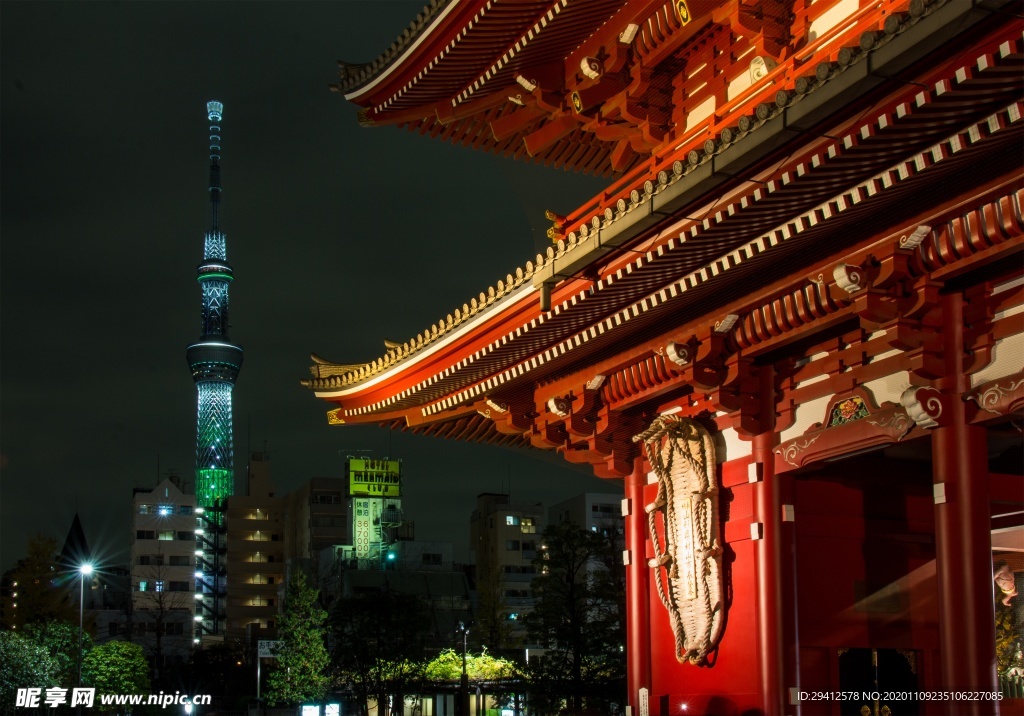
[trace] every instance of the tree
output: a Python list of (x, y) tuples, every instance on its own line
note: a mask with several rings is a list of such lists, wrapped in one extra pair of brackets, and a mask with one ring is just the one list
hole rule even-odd
[(42, 645), (13, 631), (1, 631), (0, 636), (0, 714), (15, 714), (17, 688), (47, 688), (55, 683), (59, 669), (58, 665)]
[[(65, 688), (71, 688), (78, 684), (79, 625), (66, 622), (52, 621), (45, 623), (35, 623), (26, 626), (23, 633), (26, 639), (43, 648), (52, 659), (56, 668), (53, 682)], [(83, 633), (81, 641), (81, 655), (83, 659), (85, 655), (92, 647), (92, 637), (87, 633)]]
[(339, 680), (355, 693), (365, 709), (368, 699), (375, 698), (378, 705), (378, 714), (384, 716), (387, 712), (388, 695), (400, 696), (419, 679), (428, 625), (425, 606), (418, 596), (396, 592), (386, 587), (382, 590), (339, 599), (332, 610), (332, 625), (335, 645), (333, 657)]
[(237, 642), (228, 641), (223, 643), (215, 643), (193, 650), (190, 661), (185, 667), (170, 674), (169, 683), (165, 689), (167, 693), (177, 690), (183, 693), (202, 694), (211, 694), (215, 700), (229, 707), (242, 701), (255, 692), (251, 665), (245, 665), (246, 653)]
[(546, 656), (531, 661), (529, 673), (535, 706), (548, 701), (548, 710), (559, 710), (563, 703), (570, 713), (605, 712), (611, 700), (619, 700), (624, 689), (624, 617), (624, 577), (613, 573), (622, 569), (621, 563), (614, 559), (617, 531), (590, 532), (570, 523), (550, 526), (543, 532), (543, 547), (534, 562), (540, 575), (531, 584), (536, 601), (533, 611), (526, 618), (528, 632), (532, 640), (548, 650)]
[(96, 707), (107, 710), (116, 710), (117, 705), (102, 706), (99, 695), (130, 694), (147, 694), (150, 688), (148, 665), (142, 647), (137, 644), (127, 642), (113, 641), (93, 648), (83, 658), (83, 682), (97, 691)]
[(327, 612), (318, 606), (318, 591), (308, 585), (305, 573), (300, 569), (296, 569), (288, 583), (284, 611), (278, 623), (278, 631), (280, 644), (275, 655), (276, 663), (268, 678), (267, 700), (271, 703), (297, 703), (322, 700), (328, 688), (330, 681), (327, 671), (330, 661), (323, 637), (323, 626), (327, 618)]
[[(510, 703), (515, 697), (515, 687), (522, 677), (521, 669), (513, 662), (505, 658), (493, 656), (485, 652), (477, 654), (467, 653), (466, 660), (466, 669), (469, 682), (487, 682), (491, 694), (496, 696), (502, 705)], [(422, 666), (421, 677), (424, 684), (429, 688), (443, 685), (454, 687), (460, 684), (462, 669), (462, 654), (448, 648)], [(499, 694), (502, 682), (508, 687), (508, 694)]]
[(143, 556), (151, 563), (137, 571), (149, 587), (146, 591), (136, 593), (132, 602), (130, 618), (134, 632), (129, 638), (141, 645), (152, 664), (154, 686), (160, 688), (168, 685), (167, 665), (171, 656), (187, 657), (191, 654), (192, 605), (195, 596), (192, 592), (173, 588), (179, 584), (190, 587), (191, 582), (181, 582), (182, 569), (171, 565), (162, 548), (162, 544), (158, 543), (157, 553)]
[(69, 593), (69, 587), (79, 588), (77, 580), (67, 579), (69, 575), (61, 571), (57, 562), (57, 544), (53, 538), (38, 534), (29, 538), (27, 556), (18, 563), (12, 574), (13, 589), (18, 592), (18, 605), (13, 622), (14, 628), (20, 629), (28, 624), (58, 621), (77, 622), (78, 615)]
[[(492, 554), (486, 559), (481, 559), (476, 576), (476, 586), (479, 603), (479, 607), (474, 630), (474, 637), (478, 637), (480, 642), (499, 652), (515, 646), (512, 642), (512, 631), (508, 618), (508, 608), (501, 578), (501, 558), (490, 548)], [(489, 544), (483, 544), (482, 549), (489, 549)]]

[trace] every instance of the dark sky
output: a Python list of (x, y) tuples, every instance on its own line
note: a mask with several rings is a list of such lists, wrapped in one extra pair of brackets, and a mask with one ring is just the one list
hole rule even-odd
[(543, 209), (566, 212), (602, 188), (601, 181), (470, 151), (393, 128), (360, 129), (354, 106), (328, 90), (336, 75), (336, 60), (370, 61), (389, 45), (423, 6), (414, 2), (0, 2), (0, 332), (0, 569), (23, 557), (27, 535), (40, 531), (63, 540), (77, 506), (94, 549), (114, 562), (126, 558), (132, 487), (154, 485), (160, 465), (190, 476), (194, 460), (195, 391), (183, 351), (199, 334), (200, 292), (194, 276), (208, 222), (206, 100), (223, 101), (223, 191), (221, 220), (236, 278), (231, 290), (233, 339), (245, 347), (245, 364), (235, 390), (236, 475), (243, 475), (249, 433), (254, 450), (268, 446), (279, 494), (314, 476), (340, 476), (344, 454), (357, 450), (404, 458), (406, 515), (417, 522), (417, 537), (456, 542), (456, 557), (467, 558), (468, 518), (477, 493), (511, 485), (514, 498), (554, 502), (582, 491), (618, 489), (550, 456), (392, 433), (375, 427), (328, 427), (324, 404), (297, 383), (308, 374), (309, 352), (347, 363), (378, 357), (385, 339), (406, 340), (522, 264), (545, 245)]

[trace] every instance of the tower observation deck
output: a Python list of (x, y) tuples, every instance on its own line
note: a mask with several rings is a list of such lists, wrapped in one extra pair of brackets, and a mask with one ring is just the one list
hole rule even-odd
[(219, 230), (220, 176), (220, 128), (223, 106), (221, 102), (208, 102), (207, 107), (209, 126), (210, 158), (209, 191), (211, 210), (211, 229), (205, 234), (203, 258), (197, 269), (197, 277), (202, 293), (202, 327), (200, 339), (187, 347), (186, 357), (197, 387), (198, 405), (196, 442), (195, 491), (198, 505), (211, 508), (234, 492), (232, 391), (242, 364), (244, 350), (229, 339), (229, 287), (233, 279), (233, 271), (227, 260), (225, 235)]

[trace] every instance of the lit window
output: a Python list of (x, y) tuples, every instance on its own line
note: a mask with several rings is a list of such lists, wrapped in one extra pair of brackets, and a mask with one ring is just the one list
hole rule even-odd
[(158, 534), (157, 539), (161, 541), (173, 541), (175, 538), (175, 532), (172, 530), (159, 531)]
[(147, 581), (144, 580), (139, 582), (138, 590), (139, 592), (143, 592), (147, 591), (148, 585)]
[(154, 583), (154, 591), (159, 592), (164, 592), (164, 580), (155, 580)]
[(512, 526), (520, 524), (519, 516), (510, 515), (506, 515), (506, 525)]

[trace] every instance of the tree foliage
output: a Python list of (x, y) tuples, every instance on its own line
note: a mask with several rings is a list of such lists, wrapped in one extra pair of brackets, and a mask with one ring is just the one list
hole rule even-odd
[(29, 639), (14, 631), (1, 631), (0, 636), (0, 714), (15, 714), (15, 701), (18, 688), (46, 688), (56, 684), (59, 666), (47, 650), (36, 641)]
[(193, 650), (189, 664), (171, 674), (172, 679), (164, 691), (180, 690), (182, 693), (213, 694), (221, 696), (223, 704), (234, 704), (255, 692), (255, 687), (251, 666), (245, 664), (246, 652), (237, 641), (230, 640), (222, 643), (215, 643)]
[[(52, 622), (28, 624), (22, 633), (26, 638), (45, 649), (53, 660), (56, 667), (54, 684), (66, 688), (71, 688), (76, 685), (78, 675), (79, 625), (61, 621), (50, 621)], [(87, 633), (82, 633), (81, 652), (82, 658), (92, 647), (92, 637)]]
[[(471, 681), (495, 681), (515, 678), (521, 674), (518, 666), (509, 660), (484, 653), (476, 654), (468, 653), (466, 657), (466, 666), (468, 677)], [(426, 663), (423, 668), (424, 681), (436, 683), (451, 683), (460, 681), (462, 670), (462, 655), (449, 648)]]
[[(387, 695), (401, 695), (420, 679), (428, 623), (426, 609), (419, 597), (386, 589), (339, 599), (332, 610), (332, 626), (334, 637), (334, 660), (339, 684), (353, 693), (363, 705), (372, 697), (380, 704), (387, 704)], [(377, 711), (383, 716), (384, 710)]]
[(621, 554), (621, 532), (613, 527), (597, 532), (586, 531), (570, 523), (550, 526), (543, 533), (543, 547), (534, 563), (540, 575), (531, 584), (536, 603), (526, 622), (531, 640), (547, 649), (545, 656), (531, 660), (528, 675), (531, 686), (531, 703), (543, 712), (557, 712), (564, 708), (573, 714), (587, 711), (606, 713), (610, 701), (621, 699), (625, 684), (624, 628), (625, 592), (624, 569), (616, 556)]
[(297, 568), (288, 583), (284, 610), (278, 624), (279, 639), (281, 643), (275, 654), (276, 662), (268, 678), (267, 700), (272, 704), (285, 703), (317, 702), (323, 698), (330, 684), (327, 672), (330, 660), (323, 638), (323, 627), (328, 615), (318, 604), (318, 590), (309, 586), (305, 573)]
[[(101, 708), (99, 696), (106, 694), (147, 694), (150, 688), (148, 665), (142, 647), (131, 642), (113, 641), (91, 649), (83, 658), (83, 682), (97, 690), (96, 707)], [(107, 710), (115, 710), (116, 706), (110, 705)]]

